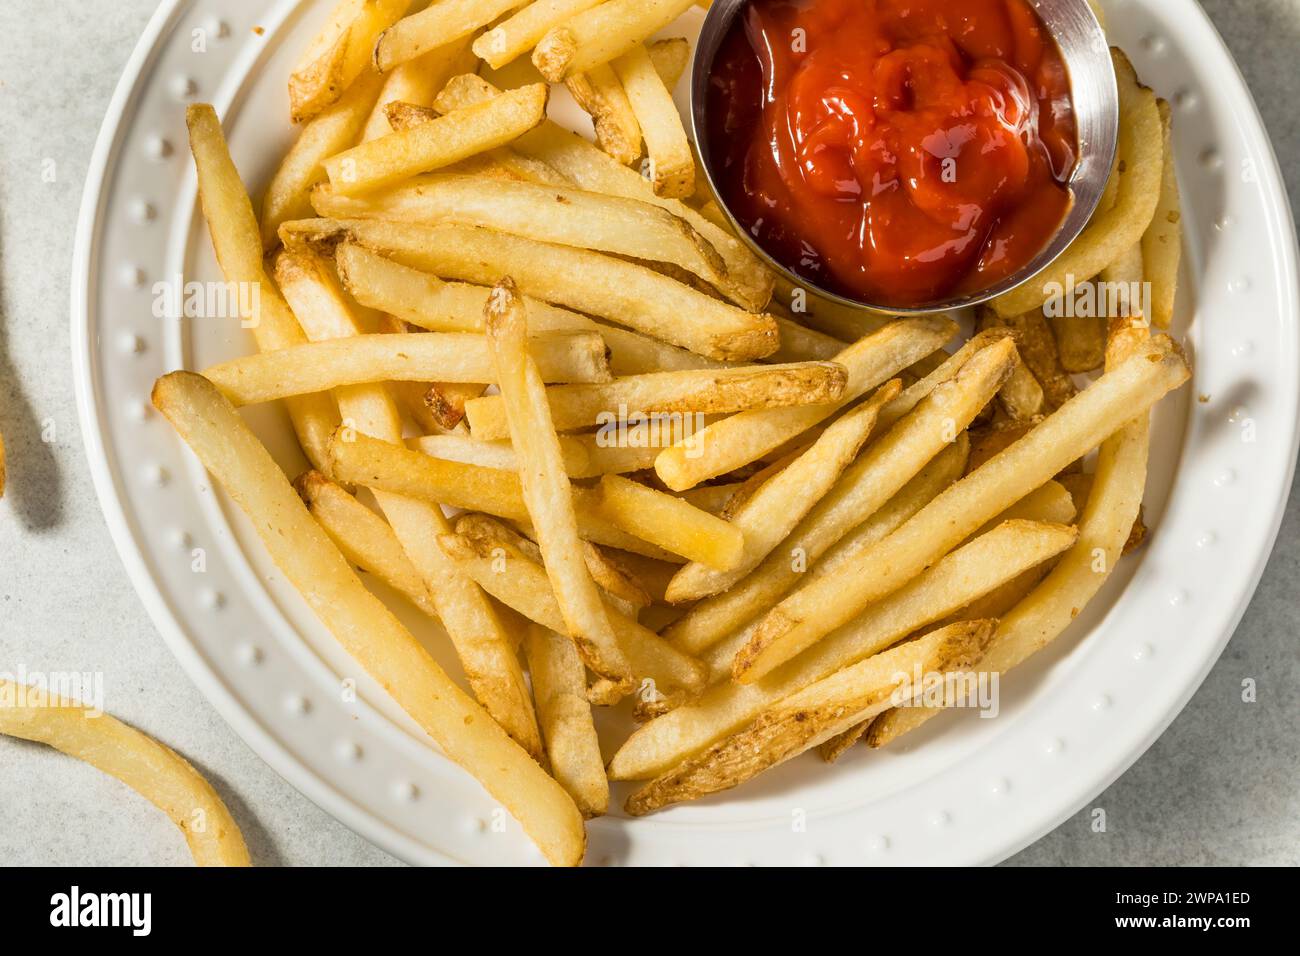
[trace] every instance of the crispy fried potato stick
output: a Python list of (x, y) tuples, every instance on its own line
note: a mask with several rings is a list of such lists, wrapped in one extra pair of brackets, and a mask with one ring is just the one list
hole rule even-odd
[(486, 328), (508, 421), (511, 440), (521, 467), (518, 474), (524, 501), (543, 556), (544, 565), (564, 618), (565, 630), (585, 664), (600, 677), (610, 680), (622, 694), (632, 690), (632, 671), (611, 626), (602, 601), (584, 560), (573, 501), (573, 491), (565, 471), (560, 446), (551, 417), (541, 376), (528, 351), (526, 308), (512, 280), (504, 278), (494, 287), (485, 312)]
[(196, 374), (176, 371), (157, 382), (153, 402), (250, 519), (278, 567), (343, 646), (448, 755), (476, 777), (520, 823), (554, 865), (578, 865), (586, 848), (581, 814), (567, 793), (480, 707), (454, 683), (388, 609), (363, 586), (320, 526), (316, 523), (269, 454), (215, 387)]
[(630, 796), (624, 809), (638, 817), (669, 805), (729, 789), (813, 747), (869, 717), (922, 692), (913, 675), (932, 677), (962, 670), (978, 662), (993, 635), (994, 621), (963, 622), (934, 632), (841, 671), (775, 705), (741, 730), (663, 774)]
[(504, 93), (491, 101), (367, 142), (325, 160), (323, 164), (332, 187), (339, 195), (352, 196), (392, 185), (413, 175), (445, 167), (475, 155), (507, 144), (545, 119), (548, 91), (546, 84), (536, 84)]
[(386, 521), (344, 489), (314, 469), (295, 478), (294, 486), (311, 513), (318, 521), (349, 563), (375, 576), (400, 593), (421, 610), (435, 619), (439, 617), (436, 605), (425, 583), (403, 549), (399, 540)]
[(471, 38), (467, 36), (430, 50), (414, 59), (398, 66), (384, 76), (384, 84), (360, 138), (363, 143), (377, 139), (399, 130), (389, 122), (387, 111), (389, 106), (397, 103), (430, 108), (438, 93), (452, 76), (474, 71), (477, 65), (477, 57), (470, 51)]
[(533, 623), (525, 633), (524, 648), (552, 774), (570, 794), (586, 819), (602, 815), (608, 810), (609, 790), (590, 704), (586, 697), (586, 675), (582, 661), (572, 643), (561, 635)]
[(317, 35), (302, 56), (290, 76), (288, 85), (292, 120), (297, 123), (310, 119), (338, 101), (370, 67), (371, 52), (380, 34), (404, 15), (410, 6), (412, 0), (340, 0), (321, 33)]
[[(531, 620), (562, 634), (564, 619), (544, 568), (506, 538), (477, 527), (466, 527), (458, 523), (458, 534), (441, 536), (440, 542), (448, 556), (455, 560), (460, 568), (503, 604)], [(701, 663), (673, 648), (651, 631), (607, 604), (605, 611), (637, 681), (647, 681), (664, 690), (694, 690), (703, 687), (705, 672)]]
[(316, 210), (322, 217), (376, 219), (424, 224), (452, 223), (490, 228), (531, 239), (649, 261), (667, 262), (715, 285), (725, 281), (725, 264), (716, 250), (683, 220), (652, 204), (579, 190), (526, 182), (490, 181), (480, 176), (440, 173), (417, 177), (390, 190), (360, 198), (341, 196), (328, 187), (319, 187), (312, 199)]
[(685, 198), (695, 193), (696, 173), (694, 156), (683, 125), (682, 119), (669, 90), (659, 75), (644, 44), (639, 43), (612, 62), (612, 67), (622, 85), (646, 145), (649, 178), (656, 194), (671, 198)]
[(873, 600), (892, 592), (989, 519), (1093, 449), (1134, 416), (1143, 414), (1166, 394), (1184, 384), (1191, 374), (1175, 344), (1162, 336), (1063, 406), (1024, 438), (952, 487), (891, 535), (840, 570), (805, 587), (771, 610), (757, 626), (753, 639), (736, 658), (735, 675), (744, 682), (756, 680), (848, 620)]
[[(789, 365), (757, 366), (652, 373), (621, 378), (605, 384), (563, 386), (546, 390), (551, 412), (559, 431), (571, 431), (621, 421), (643, 420), (648, 416), (714, 415), (744, 410), (783, 408), (836, 401), (844, 392), (846, 377), (844, 367), (836, 363), (798, 363)], [(502, 401), (496, 396), (485, 396), (468, 403), (466, 410), (472, 432), (483, 441), (506, 437)], [(682, 419), (683, 443), (692, 443), (708, 433), (708, 428), (695, 432), (691, 419)]]
[[(1103, 443), (1093, 483), (1081, 520), (1079, 540), (1046, 579), (1000, 621), (992, 646), (980, 669), (988, 673), (1005, 673), (1057, 638), (1101, 588), (1118, 562), (1140, 512), (1146, 481), (1150, 439), (1150, 416), (1146, 409)], [(1107, 359), (1108, 377), (1128, 369), (1135, 362), (1144, 362), (1153, 345), (1145, 328), (1123, 323), (1112, 333)], [(910, 708), (882, 713), (868, 730), (867, 741), (871, 747), (882, 747), (940, 713), (935, 708)]]
[(1160, 200), (1163, 169), (1163, 131), (1155, 94), (1141, 84), (1128, 58), (1117, 47), (1112, 49), (1119, 89), (1120, 127), (1119, 150), (1122, 172), (1115, 207), (1092, 221), (1079, 238), (1048, 269), (1029, 281), (994, 300), (993, 306), (1002, 317), (1016, 316), (1041, 307), (1055, 293), (1096, 276), (1123, 251), (1140, 240), (1153, 220)]
[(610, 320), (716, 360), (737, 361), (765, 357), (778, 347), (776, 323), (771, 316), (748, 313), (636, 263), (576, 248), (543, 243), (479, 227), (453, 225), (425, 226), (369, 220), (310, 220), (286, 224), (280, 232), (287, 242), (331, 243), (349, 239), (403, 264), (450, 279), (489, 285), (508, 271), (527, 295)]
[(665, 450), (656, 461), (656, 472), (669, 488), (680, 491), (748, 464), (822, 421), (867, 392), (885, 382), (918, 359), (934, 351), (956, 333), (956, 327), (947, 317), (924, 317), (898, 321), (844, 349), (834, 360), (848, 370), (848, 383), (839, 397), (816, 404), (804, 402), (797, 407), (749, 410), (711, 425), (690, 440), (695, 444)]
[(625, 166), (634, 163), (641, 155), (642, 130), (625, 88), (610, 64), (602, 64), (586, 72), (572, 75), (563, 82), (579, 106), (591, 116), (597, 141), (601, 148)]
[[(267, 277), (262, 262), (262, 243), (252, 204), (230, 156), (222, 128), (212, 106), (198, 103), (187, 108), (186, 119), (197, 172), (201, 205), (219, 265), (227, 282), (258, 290), (255, 307), (240, 317), (252, 330), (259, 350), (268, 352), (306, 343), (306, 338), (285, 301)], [(291, 398), (285, 403), (300, 444), (311, 465), (328, 473), (326, 446), (330, 435), (340, 420), (334, 400), (326, 393)], [(247, 297), (239, 295), (241, 307)]]
[(1168, 328), (1173, 320), (1179, 270), (1182, 253), (1182, 225), (1181, 202), (1173, 149), (1171, 111), (1169, 103), (1162, 99), (1158, 104), (1162, 123), (1164, 154), (1160, 198), (1151, 224), (1142, 238), (1142, 252), (1151, 289), (1151, 319), (1159, 328)]
[(677, 498), (617, 475), (604, 475), (592, 503), (594, 514), (626, 530), (636, 527), (638, 536), (663, 548), (685, 556), (710, 568), (725, 571), (735, 567), (743, 555), (743, 533), (740, 528)]
[[(513, 143), (514, 149), (546, 164), (582, 189), (654, 203), (686, 221), (722, 254), (727, 266), (727, 285), (719, 291), (732, 301), (751, 311), (763, 310), (771, 300), (776, 277), (728, 228), (713, 221), (679, 200), (657, 196), (650, 182), (633, 170), (621, 164), (582, 137), (548, 120)], [(452, 79), (434, 103), (443, 112), (453, 111), (500, 95), (500, 91), (478, 76), (465, 75)]]
[(478, 37), (473, 44), (474, 53), (494, 69), (500, 69), (519, 56), (532, 50), (551, 28), (599, 4), (602, 0), (534, 0), (510, 17)]
[(284, 222), (312, 216), (311, 190), (327, 178), (322, 164), (324, 160), (345, 150), (357, 141), (381, 93), (384, 82), (377, 74), (369, 73), (361, 76), (338, 101), (307, 122), (272, 178), (262, 202), (261, 235), (264, 249), (269, 251), (279, 244), (278, 229)]
[(739, 581), (758, 566), (794, 529), (797, 524), (831, 489), (858, 453), (874, 428), (880, 407), (900, 392), (901, 382), (895, 380), (879, 390), (868, 400), (832, 424), (810, 448), (777, 474), (764, 482), (744, 502), (728, 503), (728, 521), (744, 534), (744, 556), (737, 566), (723, 573), (698, 563), (688, 564), (676, 574), (666, 593), (670, 603), (682, 603), (722, 592)]
[(537, 43), (532, 56), (533, 64), (550, 82), (559, 82), (576, 73), (583, 72), (621, 56), (670, 23), (690, 7), (693, 0), (610, 0), (576, 15), (549, 30)]
[[(490, 384), (495, 377), (486, 337), (470, 333), (431, 333), (405, 336), (381, 333), (307, 343), (275, 351), (240, 357), (210, 368), (204, 373), (237, 407), (351, 385), (389, 381), (438, 381)], [(610, 382), (603, 340), (594, 332), (558, 332), (530, 341), (530, 347), (546, 381)]]
[(527, 0), (436, 0), (423, 10), (396, 22), (373, 43), (373, 63), (378, 72), (385, 73), (432, 50), (468, 36), (492, 22), (502, 15), (522, 5)]
[[(757, 617), (792, 590), (806, 572), (842, 538), (846, 548), (859, 549), (886, 537), (964, 473), (970, 439), (961, 431), (953, 443), (945, 447), (884, 503), (877, 505), (876, 469), (851, 467), (833, 491), (796, 527), (782, 547), (774, 551), (754, 572), (724, 593), (703, 600), (665, 630), (663, 635), (686, 653), (701, 654)], [(731, 652), (724, 668), (729, 678)]]
[[(725, 681), (709, 688), (699, 699), (683, 704), (632, 734), (609, 764), (613, 779), (639, 779), (654, 776), (697, 752), (791, 694), (838, 671), (881, 652), (921, 628), (930, 626), (1074, 545), (1078, 532), (1064, 525), (1011, 519), (953, 552), (898, 591), (870, 606), (868, 611), (833, 633), (830, 637), (758, 681), (747, 685)], [(728, 647), (718, 646), (715, 657), (723, 657)], [(741, 636), (727, 643), (734, 646)]]
[(182, 832), (197, 866), (250, 867), (250, 856), (238, 826), (216, 791), (188, 761), (156, 740), (106, 714), (89, 709), (85, 705), (49, 695), (45, 690), (0, 679), (0, 734), (45, 744), (120, 780), (164, 812)]
[[(474, 583), (456, 571), (437, 546), (436, 535), (451, 530), (439, 506), (379, 491), (375, 495), (402, 547), (422, 579), (458, 655), (475, 696), (493, 718), (532, 755), (541, 757), (542, 745), (535, 714), (515, 648), (517, 640), (510, 637), (488, 599)], [(281, 254), (276, 268), (304, 331), (314, 340), (348, 340), (359, 333), (363, 322), (347, 303), (328, 263), (300, 250)], [(396, 405), (383, 383), (342, 387), (335, 392), (349, 431), (363, 432), (376, 442), (398, 444), (402, 439), (402, 427)]]

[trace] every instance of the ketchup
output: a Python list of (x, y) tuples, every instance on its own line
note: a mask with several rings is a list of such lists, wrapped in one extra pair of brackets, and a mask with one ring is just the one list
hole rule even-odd
[(733, 23), (714, 60), (708, 98), (709, 143), (716, 181), (732, 213), (774, 259), (811, 282), (849, 298), (887, 306), (910, 307), (982, 291), (1023, 267), (1051, 240), (1072, 202), (1066, 185), (1076, 160), (1077, 139), (1068, 72), (1055, 42), (1027, 0), (752, 0)]

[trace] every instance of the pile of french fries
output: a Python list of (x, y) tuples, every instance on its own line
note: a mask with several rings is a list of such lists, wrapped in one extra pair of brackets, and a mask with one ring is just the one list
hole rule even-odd
[[(1048, 275), (991, 303), (968, 342), (945, 315), (873, 322), (831, 305), (793, 311), (774, 296), (777, 281), (696, 191), (695, 161), (668, 93), (687, 56), (685, 41), (650, 42), (690, 0), (440, 0), (417, 12), (399, 0), (344, 0), (289, 82), (299, 138), (269, 186), (258, 222), (211, 107), (191, 107), (188, 117), (203, 209), (225, 279), (261, 286), (254, 355), (158, 380), (153, 401), (254, 524), (281, 570), (362, 667), (520, 822), (553, 864), (579, 864), (585, 851), (584, 819), (607, 812), (611, 780), (643, 781), (625, 803), (634, 816), (729, 788), (814, 747), (831, 761), (859, 741), (883, 747), (936, 714), (910, 675), (1006, 671), (1059, 636), (1139, 537), (1152, 407), (1191, 375), (1179, 347), (1149, 327), (1171, 319), (1180, 244), (1167, 112), (1116, 51), (1123, 128), (1113, 186), (1090, 226)], [(1043, 316), (1048, 280), (1150, 281), (1154, 309), (1054, 324)], [(464, 690), (359, 579), (359, 567), (441, 622), (464, 668)], [(310, 468), (292, 483), (237, 414), (238, 405), (284, 401)], [(593, 114), (596, 144), (545, 119), (549, 83), (564, 82)], [(599, 739), (596, 710), (625, 705), (642, 724), (623, 742)]]

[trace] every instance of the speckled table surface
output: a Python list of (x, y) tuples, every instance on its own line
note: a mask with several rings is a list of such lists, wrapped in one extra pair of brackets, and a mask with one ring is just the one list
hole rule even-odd
[[(68, 291), (77, 211), (92, 146), (118, 75), (155, 5), (155, 0), (5, 0), (0, 6), (0, 423), (13, 463), (9, 495), (0, 505), (0, 669), (101, 671), (111, 685), (115, 713), (183, 752), (214, 782), (246, 832), (255, 862), (262, 865), (383, 865), (397, 862), (316, 808), (256, 757), (221, 720), (171, 658), (125, 576), (96, 503), (76, 418), (69, 354)], [(1300, 664), (1295, 637), (1300, 620), (1300, 496), (1293, 494), (1276, 551), (1250, 609), (1223, 657), (1187, 708), (1145, 756), (1083, 811), (1008, 862), (1023, 865), (1295, 864), (1300, 861)], [(162, 816), (109, 778), (45, 749), (0, 738), (0, 865), (183, 864), (190, 859), (181, 838)], [(1300, 0), (1201, 0), (1242, 65), (1273, 139), (1293, 197), (1300, 197), (1300, 71)], [(1247, 676), (1258, 682), (1259, 702), (1243, 704), (1240, 685)], [(1107, 833), (1093, 833), (1089, 809), (1106, 809)]]

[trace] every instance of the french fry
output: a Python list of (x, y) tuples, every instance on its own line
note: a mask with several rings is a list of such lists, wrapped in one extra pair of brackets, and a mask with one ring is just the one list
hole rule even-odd
[(250, 867), (250, 856), (239, 827), (216, 791), (188, 761), (158, 741), (106, 714), (83, 704), (51, 695), (45, 690), (0, 679), (0, 734), (44, 744), (88, 764), (126, 784), (167, 815), (182, 832), (198, 867)]
[(248, 516), (280, 570), (342, 645), (441, 748), (445, 754), (475, 776), (520, 823), (551, 862), (558, 865), (578, 865), (586, 848), (582, 817), (570, 797), (486, 712), (458, 687), (388, 609), (363, 586), (323, 530), (311, 516), (279, 468), (232, 407), (209, 382), (191, 372), (175, 372), (159, 380), (153, 392), (154, 404)]
[(292, 120), (297, 123), (310, 119), (339, 100), (370, 66), (371, 52), (380, 34), (404, 15), (410, 6), (411, 0), (340, 0), (321, 33), (316, 36), (291, 74), (288, 85)]
[(342, 197), (326, 186), (317, 190), (313, 198), (316, 211), (322, 216), (341, 219), (377, 219), (433, 225), (447, 223), (489, 228), (530, 239), (650, 261), (669, 262), (713, 284), (725, 281), (725, 264), (715, 249), (684, 221), (651, 204), (572, 189), (514, 181), (488, 183), (481, 177), (451, 174), (433, 174), (417, 178), (385, 192), (361, 198)]
[(583, 663), (572, 643), (561, 635), (535, 624), (530, 624), (525, 634), (524, 649), (552, 774), (573, 798), (585, 818), (603, 815), (608, 810), (609, 790), (590, 704), (586, 698), (586, 677)]
[[(515, 522), (529, 522), (519, 477), (515, 473), (434, 458), (342, 427), (329, 442), (329, 459), (335, 479), (407, 497), (467, 510), (482, 511)], [(609, 547), (631, 550), (659, 559), (680, 553), (687, 561), (711, 552), (701, 552), (699, 542), (692, 538), (674, 539), (671, 550), (640, 536), (647, 532), (664, 541), (680, 529), (683, 534), (691, 529), (690, 521), (667, 527), (647, 529), (648, 515), (616, 511), (614, 524), (597, 513), (599, 491), (578, 487), (574, 491), (580, 533), (584, 538)], [(648, 495), (671, 499), (668, 495), (646, 488)]]
[(533, 64), (550, 82), (559, 82), (576, 73), (580, 73), (619, 57), (670, 23), (687, 10), (694, 0), (609, 0), (574, 16), (552, 28), (538, 41), (532, 56)]
[[(426, 107), (431, 106), (437, 94), (452, 76), (473, 71), (478, 61), (470, 49), (470, 37), (466, 36), (431, 50), (394, 68), (383, 77), (383, 87), (360, 137), (362, 142), (378, 139), (398, 130), (389, 122), (387, 108), (392, 104), (405, 104)], [(341, 152), (348, 143), (333, 152)]]
[[(887, 501), (864, 515), (875, 501), (874, 471), (851, 468), (832, 492), (793, 531), (782, 548), (773, 552), (754, 572), (727, 591), (698, 603), (664, 631), (664, 637), (688, 654), (701, 654), (743, 627), (788, 593), (810, 567), (816, 570), (816, 562), (842, 540), (853, 552), (889, 535), (964, 473), (970, 443), (964, 431)], [(726, 656), (726, 676), (730, 677), (730, 660), (734, 653)]]
[[(518, 472), (520, 467), (519, 458), (510, 442), (504, 440), (488, 442), (480, 441), (465, 435), (433, 435), (411, 440), (410, 446), (431, 457), (500, 470)], [(586, 445), (572, 436), (558, 436), (565, 472), (571, 477), (590, 477), (590, 463)]]
[(642, 129), (622, 82), (609, 64), (601, 64), (586, 72), (572, 75), (563, 82), (579, 106), (591, 116), (597, 142), (603, 150), (624, 165), (632, 165), (641, 155)]
[(976, 324), (981, 331), (1008, 329), (1014, 333), (1018, 349), (1024, 364), (1038, 382), (1043, 393), (1045, 410), (1053, 410), (1060, 407), (1077, 393), (1078, 389), (1062, 365), (1053, 333), (1041, 311), (1034, 309), (1020, 316), (1004, 317), (989, 308), (980, 308)]
[(673, 37), (647, 42), (646, 47), (656, 71), (665, 86), (670, 92), (674, 90), (689, 64), (691, 56), (691, 45), (685, 37)]
[(811, 361), (818, 360), (832, 360), (850, 344), (801, 325), (797, 322), (777, 316), (777, 321), (780, 337), (780, 346), (777, 351), (768, 357), (768, 361), (781, 362)]
[(1140, 240), (1153, 220), (1161, 197), (1163, 138), (1161, 119), (1154, 93), (1141, 84), (1129, 60), (1120, 50), (1112, 48), (1119, 91), (1120, 125), (1119, 151), (1122, 174), (1115, 206), (1088, 226), (1074, 243), (1048, 268), (1031, 280), (993, 300), (993, 307), (1001, 317), (1017, 316), (1039, 308), (1053, 296), (1073, 285), (1092, 279), (1125, 250)]
[(776, 324), (771, 316), (748, 313), (637, 264), (580, 249), (543, 243), (482, 228), (456, 225), (423, 226), (368, 220), (311, 220), (282, 226), (281, 237), (293, 241), (330, 244), (348, 239), (408, 266), (443, 277), (488, 285), (506, 273), (512, 275), (526, 295), (612, 321), (711, 358), (729, 362), (765, 357), (778, 347)]
[(545, 119), (548, 89), (544, 84), (536, 84), (507, 92), (487, 102), (359, 145), (325, 160), (323, 165), (333, 189), (340, 195), (356, 195), (394, 184), (410, 176), (449, 166), (464, 159), (507, 144)]
[(793, 594), (766, 615), (735, 664), (736, 677), (751, 683), (838, 627), (872, 601), (891, 592), (985, 522), (1101, 443), (1125, 422), (1151, 408), (1161, 397), (1185, 383), (1191, 374), (1178, 349), (1163, 336), (1079, 394), (1021, 440), (949, 489), (887, 538), (841, 569)]
[(438, 611), (429, 590), (403, 549), (399, 540), (385, 520), (341, 487), (312, 469), (299, 476), (293, 484), (305, 504), (349, 563), (377, 577), (431, 617), (438, 619)]
[(485, 314), (487, 334), (508, 419), (511, 440), (520, 464), (519, 477), (523, 497), (565, 625), (564, 632), (573, 642), (584, 663), (597, 675), (614, 683), (620, 693), (632, 690), (632, 671), (610, 624), (605, 608), (582, 555), (572, 488), (565, 472), (560, 446), (550, 414), (542, 378), (528, 350), (526, 308), (511, 279), (505, 278), (494, 287)]
[[(444, 550), (461, 568), (499, 601), (530, 620), (559, 633), (563, 633), (564, 619), (544, 568), (507, 540), (491, 533), (482, 535), (458, 526), (458, 534), (444, 536), (439, 540)], [(700, 663), (670, 646), (657, 635), (607, 604), (605, 609), (611, 625), (637, 679), (666, 690), (697, 689), (703, 686), (704, 670)]]
[(597, 5), (602, 0), (534, 0), (505, 20), (479, 36), (473, 44), (474, 53), (494, 69), (499, 69), (534, 48), (550, 29)]
[(726, 571), (737, 566), (743, 555), (743, 533), (741, 529), (683, 501), (617, 475), (606, 475), (602, 479), (592, 506), (595, 514), (645, 540), (713, 569)]
[[(1057, 348), (1061, 367), (1065, 372), (1078, 374), (1091, 372), (1101, 367), (1104, 363), (1107, 321), (1109, 316), (1097, 315), (1093, 316), (1057, 317), (1050, 320), (1050, 326)], [(1100, 274), (1105, 282), (1106, 269)]]
[[(602, 336), (610, 353), (609, 359), (611, 372), (618, 377), (660, 372), (720, 368), (726, 364), (671, 345), (630, 330), (603, 323), (594, 323)], [(770, 360), (784, 364), (812, 359), (777, 359), (775, 355)]]
[[(421, 577), (462, 664), (474, 695), (488, 712), (529, 753), (540, 758), (542, 747), (536, 717), (512, 641), (485, 595), (447, 561), (437, 544), (436, 535), (451, 530), (437, 505), (388, 494), (377, 490), (376, 498), (409, 560)], [(313, 340), (355, 341), (363, 325), (343, 294), (328, 263), (300, 250), (280, 255), (276, 272), (284, 276), (286, 292), (304, 331)], [(401, 443), (402, 428), (396, 405), (384, 384), (363, 384), (339, 388), (335, 394), (348, 431), (360, 431), (379, 443)]]
[(374, 67), (381, 73), (385, 73), (430, 51), (469, 36), (522, 4), (527, 0), (436, 0), (423, 10), (396, 22), (372, 43)]
[[(401, 265), (358, 244), (343, 242), (335, 249), (335, 259), (340, 278), (348, 292), (362, 305), (388, 313), (428, 331), (482, 333), (484, 329), (483, 311), (490, 291), (489, 287), (456, 282), (444, 282), (435, 276)], [(597, 325), (582, 315), (526, 298), (530, 311), (530, 330), (535, 334), (557, 331), (594, 331)]]
[(466, 403), (482, 395), (486, 388), (480, 385), (443, 382), (431, 384), (423, 395), (423, 403), (441, 429), (448, 432), (458, 430), (460, 434), (467, 434), (467, 428), (464, 424), (465, 410)]
[[(259, 351), (269, 352), (306, 343), (306, 338), (286, 302), (266, 276), (262, 259), (262, 242), (252, 204), (230, 156), (222, 128), (214, 109), (208, 104), (194, 104), (187, 109), (186, 118), (191, 149), (197, 169), (200, 201), (218, 263), (227, 282), (258, 290), (257, 298), (237, 296), (242, 308), (247, 298), (256, 305), (240, 318), (252, 329)], [(331, 433), (340, 421), (335, 401), (325, 393), (291, 398), (285, 403), (300, 445), (312, 466), (328, 473), (326, 447)]]
[(1182, 249), (1182, 225), (1181, 202), (1173, 149), (1171, 109), (1168, 102), (1162, 99), (1158, 104), (1163, 130), (1164, 157), (1159, 201), (1150, 226), (1143, 235), (1141, 245), (1150, 287), (1152, 316), (1147, 317), (1160, 328), (1169, 328), (1173, 319)]
[[(1081, 520), (1079, 539), (1038, 587), (1001, 619), (981, 672), (1003, 674), (1058, 638), (1102, 587), (1118, 563), (1140, 512), (1146, 482), (1150, 440), (1150, 420), (1144, 410), (1135, 418), (1130, 407), (1126, 425), (1103, 442), (1094, 479)], [(1143, 362), (1154, 344), (1143, 327), (1120, 323), (1121, 331), (1111, 333), (1106, 377), (1123, 371), (1136, 362)], [(939, 709), (927, 707), (887, 711), (874, 721), (867, 734), (867, 743), (874, 748), (884, 746), (940, 713)]]
[[(236, 358), (208, 369), (205, 374), (237, 406), (314, 393), (346, 385), (389, 381), (428, 381), (434, 378), (450, 382), (491, 383), (494, 375), (486, 337), (467, 333), (431, 333), (403, 336), (380, 333), (297, 345), (281, 350)], [(529, 345), (546, 381), (598, 382), (609, 378), (602, 339), (594, 333), (563, 332), (532, 340)]]
[[(727, 267), (727, 284), (720, 291), (730, 300), (751, 311), (763, 310), (771, 299), (776, 277), (726, 226), (715, 223), (679, 200), (657, 196), (649, 182), (635, 171), (621, 164), (581, 137), (549, 121), (522, 136), (513, 144), (513, 148), (543, 162), (583, 189), (656, 204), (689, 223), (722, 255)], [(446, 113), (501, 95), (500, 91), (479, 76), (465, 75), (451, 80), (435, 102), (436, 107)]]
[[(697, 415), (720, 414), (748, 409), (770, 409), (835, 401), (844, 392), (846, 375), (842, 366), (835, 363), (799, 363), (787, 365), (754, 366), (655, 373), (620, 378), (606, 384), (568, 385), (546, 390), (552, 416), (559, 431), (571, 431), (614, 422), (640, 419), (652, 415)], [(492, 440), (506, 436), (503, 407), (499, 396), (484, 396), (467, 404), (467, 415), (472, 433), (481, 440)], [(684, 420), (682, 442), (690, 442), (709, 431), (691, 432), (692, 421)]]
[(780, 702), (741, 730), (651, 781), (628, 798), (624, 809), (638, 817), (669, 805), (729, 789), (813, 747), (862, 720), (918, 695), (922, 689), (912, 675), (933, 676), (962, 670), (978, 662), (992, 636), (994, 622), (982, 621), (955, 624), (850, 667)]
[(856, 456), (875, 426), (880, 407), (901, 390), (901, 383), (895, 380), (876, 392), (871, 398), (835, 422), (810, 448), (787, 467), (765, 482), (745, 502), (728, 506), (728, 520), (744, 534), (744, 556), (740, 563), (729, 571), (720, 572), (698, 563), (687, 564), (674, 578), (665, 596), (672, 603), (682, 603), (725, 591), (754, 569), (786, 538), (799, 522), (831, 489)]
[(612, 62), (613, 69), (622, 85), (645, 142), (649, 176), (656, 194), (671, 198), (683, 198), (695, 192), (695, 161), (679, 112), (668, 89), (659, 75), (644, 45), (639, 43)]
[(848, 383), (839, 397), (818, 404), (803, 402), (798, 407), (747, 410), (710, 426), (691, 439), (699, 445), (683, 445), (664, 451), (656, 461), (656, 471), (663, 482), (673, 490), (684, 490), (753, 461), (834, 414), (838, 410), (889, 379), (921, 357), (929, 354), (957, 333), (955, 325), (946, 317), (923, 317), (898, 321), (844, 349), (834, 360), (848, 371)]
[(269, 251), (279, 243), (278, 229), (284, 222), (309, 217), (313, 214), (311, 190), (327, 178), (322, 163), (330, 157), (345, 150), (355, 143), (380, 95), (384, 82), (377, 74), (366, 72), (337, 101), (307, 122), (272, 178), (262, 202), (261, 236), (264, 249)]

